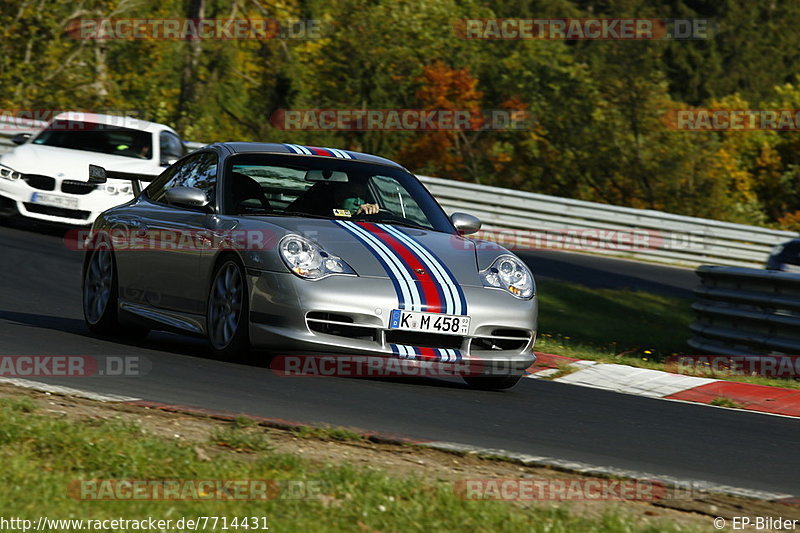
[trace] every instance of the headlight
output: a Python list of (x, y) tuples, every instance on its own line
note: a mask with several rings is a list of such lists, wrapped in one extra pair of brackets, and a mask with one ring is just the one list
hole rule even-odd
[(524, 299), (530, 299), (535, 294), (535, 284), (531, 272), (523, 262), (515, 257), (510, 255), (502, 255), (496, 259), (492, 265), (479, 273), (483, 284), (485, 287), (502, 289), (507, 291), (517, 298)]
[(355, 271), (344, 261), (340, 258), (329, 254), (316, 244), (305, 238), (298, 235), (287, 235), (279, 242), (279, 250), (282, 260), (293, 273), (302, 278), (313, 280), (320, 279), (332, 275), (356, 275)]
[(107, 193), (111, 195), (128, 195), (132, 194), (132, 185), (124, 185), (110, 184), (110, 183), (102, 186), (103, 190)]
[(20, 179), (22, 175), (18, 172), (4, 165), (0, 165), (0, 177), (3, 178), (14, 181)]

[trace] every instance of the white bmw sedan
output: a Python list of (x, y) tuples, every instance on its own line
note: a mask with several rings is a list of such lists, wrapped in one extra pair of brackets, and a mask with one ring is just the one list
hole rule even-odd
[(114, 171), (147, 175), (158, 175), (170, 164), (184, 155), (183, 143), (177, 133), (166, 125), (126, 117), (76, 112), (66, 112), (58, 115), (40, 131), (33, 134), (20, 134), (12, 140), (20, 146), (0, 157), (0, 216), (21, 216), (45, 221), (75, 225), (90, 225), (102, 211), (134, 199), (130, 181), (112, 179), (103, 185), (87, 182), (87, 168), (91, 163)]

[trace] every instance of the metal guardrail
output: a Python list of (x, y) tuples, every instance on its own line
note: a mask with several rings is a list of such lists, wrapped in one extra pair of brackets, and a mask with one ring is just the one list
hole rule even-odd
[[(485, 223), (480, 237), (498, 242), (510, 249), (542, 248), (594, 253), (694, 267), (704, 264), (750, 267), (762, 267), (773, 246), (799, 236), (796, 233), (672, 214), (656, 211), (616, 206), (424, 176), (419, 177), (448, 213), (463, 211), (479, 217)], [(10, 132), (0, 130), (0, 154), (14, 147), (8, 138), (21, 131)], [(199, 149), (205, 143), (185, 142), (189, 150)]]
[(691, 347), (705, 354), (740, 355), (800, 355), (800, 274), (775, 271), (728, 267), (702, 266), (696, 270), (702, 283), (694, 292), (699, 298), (692, 306), (697, 315), (696, 321), (690, 326), (693, 336), (688, 342)]
[[(420, 176), (421, 180), (448, 212), (465, 211), (481, 218), (489, 235), (510, 248), (550, 248), (607, 254), (695, 267), (702, 264), (762, 267), (772, 247), (787, 240), (798, 237), (797, 233), (672, 214), (657, 211), (616, 206), (429, 177)], [(634, 238), (631, 246), (619, 246), (620, 233)]]

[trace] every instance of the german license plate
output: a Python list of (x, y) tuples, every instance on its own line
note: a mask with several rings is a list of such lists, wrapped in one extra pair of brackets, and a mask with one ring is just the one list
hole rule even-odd
[(51, 194), (37, 193), (32, 194), (31, 202), (44, 205), (69, 209), (78, 209), (78, 199), (71, 197)]
[(414, 312), (396, 309), (392, 311), (389, 326), (390, 329), (396, 329), (427, 332), (456, 335), (467, 335), (469, 330), (470, 317), (461, 315), (447, 315), (435, 313)]

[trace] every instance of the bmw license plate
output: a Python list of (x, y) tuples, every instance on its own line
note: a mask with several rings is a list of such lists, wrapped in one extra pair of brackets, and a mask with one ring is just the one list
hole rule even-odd
[(32, 194), (31, 202), (44, 205), (69, 209), (78, 209), (78, 199), (71, 197), (51, 194), (37, 193)]
[(390, 329), (397, 329), (427, 332), (456, 335), (467, 335), (469, 330), (470, 317), (461, 315), (447, 315), (435, 313), (414, 312), (396, 309), (392, 311), (389, 326)]

